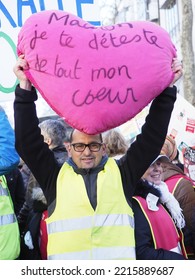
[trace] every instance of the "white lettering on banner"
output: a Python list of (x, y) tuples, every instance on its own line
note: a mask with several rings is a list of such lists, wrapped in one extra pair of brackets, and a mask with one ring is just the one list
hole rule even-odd
[(83, 18), (90, 23), (96, 26), (100, 26), (99, 15), (98, 0), (33, 0), (19, 0), (15, 1), (3, 0), (0, 3), (0, 102), (7, 100), (5, 94), (2, 98), (2, 93), (13, 93), (17, 82), (13, 73), (12, 68), (6, 69), (7, 65), (14, 65), (17, 56), (16, 52), (17, 40), (17, 36), (20, 29), (23, 25), (26, 19), (33, 14), (41, 11), (48, 10), (64, 10)]

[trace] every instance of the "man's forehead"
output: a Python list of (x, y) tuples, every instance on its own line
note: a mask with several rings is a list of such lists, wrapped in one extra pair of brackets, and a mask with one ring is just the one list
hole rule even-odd
[(87, 134), (80, 131), (76, 129), (73, 131), (72, 138), (73, 140), (78, 139), (76, 140), (83, 139), (91, 139), (100, 140), (101, 138), (100, 134), (92, 135)]

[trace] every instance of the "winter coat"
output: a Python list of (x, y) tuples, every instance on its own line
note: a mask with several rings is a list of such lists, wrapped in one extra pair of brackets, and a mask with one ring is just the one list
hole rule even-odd
[(178, 166), (170, 162), (171, 163), (167, 163), (164, 165), (163, 180), (165, 181), (176, 175), (182, 175), (183, 179), (179, 180), (179, 181), (173, 193), (173, 194), (178, 201), (183, 211), (184, 219), (185, 217), (186, 226), (184, 230), (186, 249), (190, 245), (193, 249), (195, 255), (195, 187), (193, 183)]

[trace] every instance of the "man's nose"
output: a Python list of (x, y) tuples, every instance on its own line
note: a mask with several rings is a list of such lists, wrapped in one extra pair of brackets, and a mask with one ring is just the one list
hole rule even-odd
[(84, 154), (88, 155), (88, 154), (92, 153), (91, 152), (89, 148), (89, 146), (86, 146), (85, 151), (84, 149)]

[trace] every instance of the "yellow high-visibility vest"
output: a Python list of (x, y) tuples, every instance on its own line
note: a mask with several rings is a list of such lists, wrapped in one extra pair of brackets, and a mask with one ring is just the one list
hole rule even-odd
[(18, 224), (14, 211), (13, 203), (8, 189), (6, 180), (5, 176), (0, 176), (0, 260), (12, 260), (16, 259), (19, 255), (20, 251), (20, 237)]
[(132, 210), (126, 200), (123, 189), (120, 172), (115, 160), (110, 158), (106, 164), (103, 170), (99, 172), (97, 180), (97, 206), (95, 210), (92, 207), (88, 198), (85, 185), (82, 176), (74, 172), (73, 168), (66, 163), (62, 167), (59, 174), (57, 182), (57, 187), (56, 208), (49, 218), (46, 220), (48, 233), (48, 259), (54, 260), (55, 259), (127, 259), (135, 259), (134, 221)]

